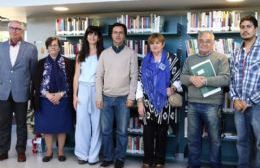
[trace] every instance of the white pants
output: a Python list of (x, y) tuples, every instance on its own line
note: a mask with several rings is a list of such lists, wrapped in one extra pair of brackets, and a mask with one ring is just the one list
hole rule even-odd
[(96, 108), (96, 96), (95, 83), (93, 83), (79, 82), (78, 97), (78, 102), (76, 116), (76, 121), (75, 144), (75, 150), (74, 152), (78, 159), (84, 160), (89, 162), (90, 163), (94, 163), (99, 161), (99, 154), (101, 146), (100, 117), (100, 112), (101, 111)]

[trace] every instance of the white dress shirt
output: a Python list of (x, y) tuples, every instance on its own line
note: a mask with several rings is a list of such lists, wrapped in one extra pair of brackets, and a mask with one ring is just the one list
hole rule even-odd
[(10, 51), (9, 49), (10, 55), (10, 57), (11, 65), (14, 66), (17, 58), (20, 46), (21, 42), (20, 41), (14, 46), (10, 45)]

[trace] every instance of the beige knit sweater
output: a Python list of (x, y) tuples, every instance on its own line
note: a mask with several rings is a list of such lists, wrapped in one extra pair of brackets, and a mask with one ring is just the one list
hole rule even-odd
[(112, 47), (108, 48), (101, 53), (98, 64), (97, 68), (96, 79), (96, 101), (103, 101), (103, 95), (110, 96), (110, 97), (127, 96), (131, 100), (135, 100), (135, 94), (137, 86), (138, 70), (137, 54), (131, 49), (125, 46), (123, 50), (119, 53), (115, 53)]

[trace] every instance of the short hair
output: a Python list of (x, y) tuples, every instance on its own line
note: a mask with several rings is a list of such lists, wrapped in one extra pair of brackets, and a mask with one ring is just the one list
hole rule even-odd
[(125, 24), (119, 23), (113, 23), (115, 24), (111, 25), (111, 29), (110, 32), (111, 30), (110, 34), (112, 38), (112, 34), (114, 27), (118, 27), (118, 26), (123, 28), (125, 36), (127, 36), (127, 28)]
[(200, 39), (202, 35), (203, 36), (205, 34), (209, 34), (214, 42), (215, 38), (215, 37), (213, 32), (211, 31), (199, 31), (198, 34), (198, 39)]
[(51, 44), (53, 41), (57, 40), (59, 48), (61, 49), (62, 47), (61, 42), (58, 37), (48, 37), (46, 41), (45, 42), (46, 49), (48, 49), (48, 48)]
[(10, 20), (8, 24), (8, 29), (10, 27), (11, 23), (18, 23), (21, 27), (21, 28), (24, 32), (25, 28), (25, 24), (23, 22), (16, 20)]
[(153, 43), (154, 43), (155, 40), (157, 40), (162, 43), (164, 44), (165, 42), (165, 38), (162, 34), (158, 33), (155, 33), (151, 34), (148, 38), (148, 43), (149, 45)]
[(242, 17), (240, 21), (240, 25), (243, 23), (241, 22), (247, 21), (251, 21), (249, 22), (253, 23), (254, 27), (257, 28), (258, 27), (258, 23), (257, 19), (253, 16), (251, 15), (246, 16)]

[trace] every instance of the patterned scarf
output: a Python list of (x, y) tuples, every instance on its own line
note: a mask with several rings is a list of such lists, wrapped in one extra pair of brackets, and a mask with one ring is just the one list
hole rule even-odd
[(55, 60), (50, 57), (52, 56), (48, 56), (47, 60), (50, 65), (51, 68), (50, 73), (49, 91), (49, 92), (53, 93), (61, 91), (66, 91), (66, 84), (65, 67), (61, 66), (64, 64), (64, 59), (60, 56), (62, 55), (58, 55)]
[(169, 87), (170, 83), (170, 70), (169, 63), (167, 57), (167, 52), (163, 50), (160, 63), (156, 63), (153, 56), (152, 52), (149, 52), (144, 58), (142, 63), (141, 72), (141, 80), (145, 94), (147, 95), (149, 100), (153, 105), (155, 109), (156, 113), (161, 113), (168, 100), (167, 95), (167, 88)]

